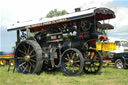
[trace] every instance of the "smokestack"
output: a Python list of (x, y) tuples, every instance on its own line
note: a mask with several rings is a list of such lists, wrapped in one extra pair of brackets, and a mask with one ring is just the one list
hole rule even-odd
[(81, 8), (75, 8), (75, 12), (80, 12), (81, 10)]

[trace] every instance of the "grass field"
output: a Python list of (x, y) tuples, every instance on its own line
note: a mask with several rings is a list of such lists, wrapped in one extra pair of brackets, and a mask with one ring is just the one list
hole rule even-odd
[(67, 76), (63, 74), (64, 73), (60, 71), (58, 72), (43, 72), (39, 75), (31, 74), (23, 74), (16, 72), (13, 73), (11, 70), (11, 72), (7, 72), (8, 66), (0, 66), (0, 85), (128, 85), (128, 70), (120, 69), (116, 69), (113, 67), (103, 67), (101, 71), (99, 71), (101, 72), (95, 75), (82, 73), (81, 75), (75, 76)]

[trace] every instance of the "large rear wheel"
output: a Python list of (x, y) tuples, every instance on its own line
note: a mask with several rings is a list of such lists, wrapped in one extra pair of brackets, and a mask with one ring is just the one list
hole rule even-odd
[(17, 72), (26, 73), (39, 73), (41, 72), (42, 64), (43, 64), (42, 51), (40, 46), (36, 41), (30, 40), (24, 40), (26, 41), (22, 41), (22, 42), (18, 44), (17, 48), (16, 48), (14, 56), (16, 69), (19, 71)]

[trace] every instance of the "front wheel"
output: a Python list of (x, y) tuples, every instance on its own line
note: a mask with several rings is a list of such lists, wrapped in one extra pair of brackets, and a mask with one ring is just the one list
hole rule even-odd
[(123, 69), (124, 67), (124, 65), (121, 59), (117, 59), (115, 62), (115, 67), (118, 69)]
[(64, 73), (71, 76), (75, 75), (80, 74), (83, 69), (84, 63), (84, 61), (82, 53), (78, 50), (74, 48), (70, 48), (65, 51), (64, 52), (62, 55), (61, 63), (61, 67)]

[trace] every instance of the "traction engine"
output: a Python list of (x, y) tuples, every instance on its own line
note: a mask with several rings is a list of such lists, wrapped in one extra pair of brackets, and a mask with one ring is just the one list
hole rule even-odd
[[(25, 73), (39, 73), (43, 70), (47, 70), (54, 71), (60, 68), (61, 68), (64, 73), (68, 75), (74, 75), (79, 74), (83, 71), (86, 73), (98, 73), (102, 66), (102, 59), (101, 55), (97, 50), (93, 49), (91, 49), (95, 44), (98, 37), (97, 31), (96, 31), (99, 26), (98, 22), (102, 20), (111, 19), (111, 18), (115, 18), (114, 12), (112, 10), (105, 8), (92, 8), (94, 9), (89, 9), (82, 11), (77, 12), (70, 14), (65, 15), (58, 17), (50, 18), (38, 21), (37, 23), (30, 22), (27, 24), (23, 24), (19, 23), (18, 25), (14, 25), (12, 28), (7, 30), (10, 31), (16, 30), (17, 32), (17, 43), (14, 55), (15, 66), (18, 71), (18, 72)], [(30, 36), (30, 34), (31, 32), (33, 35), (34, 36)], [(30, 33), (26, 33), (29, 32), (30, 32)]]

